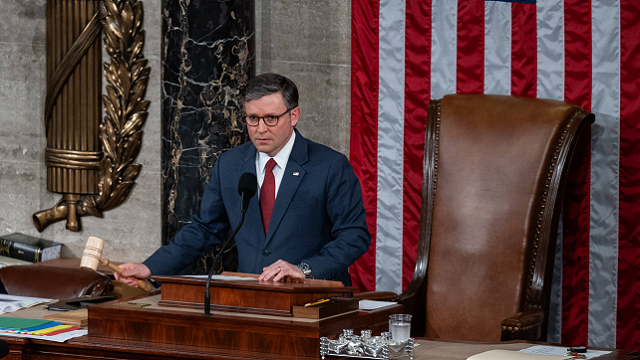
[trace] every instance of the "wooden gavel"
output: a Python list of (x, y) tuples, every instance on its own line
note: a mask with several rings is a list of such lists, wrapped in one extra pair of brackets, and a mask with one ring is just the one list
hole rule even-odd
[[(89, 237), (82, 257), (80, 267), (88, 270), (97, 271), (99, 263), (112, 269), (117, 273), (121, 275), (123, 271), (123, 269), (116, 265), (111, 263), (108, 259), (102, 257), (103, 248), (104, 244), (104, 240), (96, 237)], [(145, 291), (150, 291), (153, 287), (149, 282), (136, 278), (136, 280), (138, 287)]]

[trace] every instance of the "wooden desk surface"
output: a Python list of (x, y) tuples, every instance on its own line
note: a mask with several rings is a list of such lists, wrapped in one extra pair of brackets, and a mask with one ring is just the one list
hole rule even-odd
[[(159, 359), (211, 359), (232, 360), (247, 359), (254, 360), (259, 359), (306, 360), (319, 358), (319, 356), (296, 356), (239, 350), (157, 343), (142, 341), (111, 339), (86, 336), (70, 340), (65, 343), (56, 343), (40, 340), (18, 338), (7, 336), (0, 336), (4, 340), (10, 344), (11, 352), (6, 359), (13, 360), (22, 360), (35, 359), (39, 360), (54, 359)], [(415, 359), (441, 360), (464, 360), (475, 354), (494, 349), (512, 350), (517, 351), (535, 344), (519, 341), (488, 344), (484, 343), (450, 342), (419, 339), (415, 342), (419, 344), (415, 349)], [(635, 352), (622, 350), (615, 350), (610, 354), (597, 358), (599, 360), (640, 360), (640, 357)], [(42, 306), (35, 307), (3, 315), (17, 317), (40, 317), (49, 312)], [(307, 319), (298, 319), (302, 324), (311, 321)], [(249, 315), (241, 314), (233, 314), (232, 316), (244, 317)], [(341, 359), (337, 357), (327, 357), (333, 359)], [(152, 307), (158, 306), (153, 303)], [(185, 310), (189, 312), (196, 310)], [(293, 320), (289, 317), (287, 321)]]
[[(309, 357), (293, 356), (224, 349), (216, 349), (170, 344), (154, 344), (146, 342), (97, 339), (86, 336), (71, 340), (65, 343), (54, 343), (41, 340), (22, 339), (3, 336), (1, 338), (9, 342), (11, 347), (11, 354), (6, 358), (10, 360), (27, 359), (107, 359), (206, 359), (235, 360), (241, 359), (254, 360), (258, 359), (305, 360), (316, 359), (320, 357)], [(508, 342), (489, 344), (435, 341), (418, 339), (414, 359), (439, 360), (464, 360), (472, 355), (486, 351), (496, 349), (511, 350), (516, 351), (535, 345), (527, 342)], [(614, 350), (610, 354), (596, 358), (600, 360), (639, 360), (640, 356), (630, 351)], [(331, 359), (341, 359), (337, 357), (327, 357)]]

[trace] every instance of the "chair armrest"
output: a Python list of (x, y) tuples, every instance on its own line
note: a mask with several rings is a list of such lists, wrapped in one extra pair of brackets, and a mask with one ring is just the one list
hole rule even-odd
[(510, 317), (502, 321), (502, 334), (501, 339), (502, 341), (515, 340), (530, 340), (532, 341), (539, 340), (542, 334), (542, 327), (544, 320), (544, 310), (537, 308), (529, 308), (522, 312), (517, 313)]
[(398, 301), (399, 297), (396, 293), (388, 291), (374, 291), (370, 292), (357, 293), (353, 295), (360, 300), (369, 300), (392, 301)]

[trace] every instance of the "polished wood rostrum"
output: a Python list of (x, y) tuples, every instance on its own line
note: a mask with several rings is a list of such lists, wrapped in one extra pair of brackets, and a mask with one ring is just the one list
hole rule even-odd
[[(260, 358), (279, 359), (319, 357), (320, 336), (335, 337), (348, 327), (359, 333), (362, 329), (371, 329), (375, 334), (387, 330), (389, 315), (404, 311), (404, 305), (391, 305), (372, 311), (361, 311), (354, 307), (342, 307), (340, 311), (315, 318), (293, 316), (293, 307), (303, 307), (308, 302), (328, 297), (335, 297), (339, 306), (342, 298), (347, 303), (354, 304), (353, 300), (344, 298), (353, 288), (317, 280), (284, 283), (260, 282), (256, 279), (237, 281), (212, 280), (212, 313), (205, 316), (202, 306), (205, 278), (184, 278), (156, 277), (163, 281), (162, 292), (156, 291), (127, 299), (122, 299), (89, 307), (88, 336), (70, 340), (60, 345), (40, 340), (9, 339), (15, 354), (26, 355), (30, 359), (69, 358), (113, 358), (118, 359), (141, 358)], [(166, 302), (173, 306), (161, 305)]]

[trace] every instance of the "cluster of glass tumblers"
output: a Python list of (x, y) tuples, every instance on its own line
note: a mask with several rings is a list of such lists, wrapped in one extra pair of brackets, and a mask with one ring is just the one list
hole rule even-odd
[(342, 333), (337, 340), (332, 340), (325, 337), (321, 337), (320, 342), (320, 354), (323, 360), (328, 355), (334, 356), (357, 357), (369, 359), (397, 359), (406, 358), (413, 359), (414, 351), (414, 339), (410, 338), (404, 341), (398, 343), (394, 342), (389, 332), (384, 332), (379, 336), (371, 336), (371, 330), (362, 330), (360, 336), (354, 334), (352, 329), (344, 329)]

